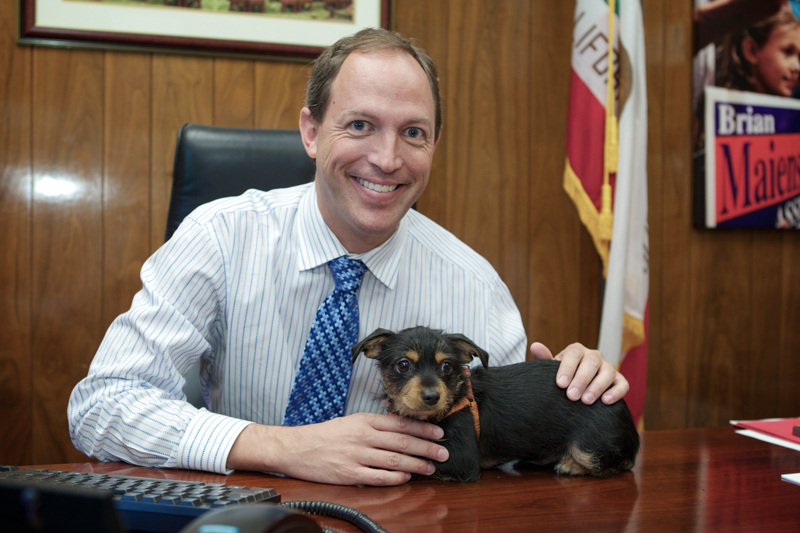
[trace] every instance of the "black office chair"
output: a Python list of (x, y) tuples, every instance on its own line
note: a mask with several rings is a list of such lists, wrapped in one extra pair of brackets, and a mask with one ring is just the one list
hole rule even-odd
[[(183, 219), (193, 210), (203, 204), (219, 198), (239, 195), (251, 188), (265, 190), (294, 186), (312, 181), (315, 173), (315, 163), (308, 156), (302, 144), (299, 130), (274, 130), (214, 127), (188, 123), (182, 126), (178, 133), (172, 188), (165, 240), (169, 240)], [(199, 361), (187, 372), (184, 390), (188, 401), (196, 407), (207, 407), (200, 391), (199, 372)]]

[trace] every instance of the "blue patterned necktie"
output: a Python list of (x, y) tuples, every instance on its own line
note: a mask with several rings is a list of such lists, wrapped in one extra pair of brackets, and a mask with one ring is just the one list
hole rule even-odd
[(352, 369), (351, 347), (357, 342), (359, 327), (358, 303), (356, 294), (361, 284), (366, 267), (362, 262), (341, 257), (328, 262), (335, 281), (335, 289), (323, 302), (318, 310), (308, 337), (298, 373), (290, 397), (284, 420), (284, 426), (294, 426), (322, 422), (343, 415)]

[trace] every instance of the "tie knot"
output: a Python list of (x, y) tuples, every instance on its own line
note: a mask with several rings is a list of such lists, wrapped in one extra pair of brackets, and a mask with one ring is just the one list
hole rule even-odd
[(344, 292), (354, 292), (358, 290), (362, 281), (366, 267), (363, 262), (356, 260), (350, 260), (343, 256), (328, 262), (329, 266), (335, 281), (335, 286), (336, 290)]

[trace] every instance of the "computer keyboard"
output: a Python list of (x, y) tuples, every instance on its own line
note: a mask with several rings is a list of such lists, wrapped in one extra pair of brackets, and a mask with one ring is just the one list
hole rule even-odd
[(113, 493), (112, 502), (125, 527), (130, 530), (170, 533), (179, 531), (195, 518), (210, 510), (260, 502), (280, 503), (280, 495), (273, 489), (176, 480), (168, 480), (142, 477), (75, 472), (31, 468), (23, 469), (13, 466), (0, 466), (0, 482), (5, 481), (45, 487), (49, 486), (86, 488)]

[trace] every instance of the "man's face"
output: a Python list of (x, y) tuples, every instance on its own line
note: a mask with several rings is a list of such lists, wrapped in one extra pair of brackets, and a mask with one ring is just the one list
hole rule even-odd
[(308, 155), (316, 160), (316, 186), (319, 207), (325, 222), (350, 253), (362, 253), (382, 244), (394, 233), (401, 219), (423, 192), (428, 182), (435, 146), (435, 111), (433, 97), (426, 75), (415, 59), (406, 53), (397, 51), (382, 51), (371, 53), (353, 52), (347, 57), (331, 86), (329, 103), (321, 124), (315, 123), (306, 107), (300, 113), (300, 129)]

